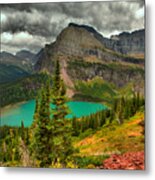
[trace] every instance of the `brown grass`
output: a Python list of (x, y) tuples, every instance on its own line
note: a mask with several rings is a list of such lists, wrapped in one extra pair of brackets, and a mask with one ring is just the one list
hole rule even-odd
[(115, 154), (114, 153), (120, 154), (124, 152), (133, 151), (140, 151), (144, 150), (144, 144), (142, 140), (143, 138), (142, 132), (142, 128), (139, 124), (144, 118), (144, 114), (142, 113), (138, 113), (128, 121), (121, 125), (116, 124), (108, 125), (104, 127), (100, 130), (93, 134), (87, 137), (82, 140), (78, 141), (74, 144), (74, 146), (79, 148), (80, 150), (80, 155), (86, 155), (84, 156), (95, 155)]

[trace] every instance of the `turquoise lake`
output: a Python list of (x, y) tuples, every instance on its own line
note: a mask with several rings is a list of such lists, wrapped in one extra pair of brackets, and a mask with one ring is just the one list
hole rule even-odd
[[(35, 107), (35, 101), (33, 100), (32, 100), (12, 106), (5, 108), (1, 110), (1, 116), (0, 120), (1, 120), (0, 124), (1, 126), (5, 125), (14, 126), (21, 126), (21, 121), (23, 121), (25, 127), (29, 127), (32, 124), (34, 111)], [(71, 113), (67, 116), (68, 118), (75, 117), (80, 117), (90, 115), (90, 114), (98, 112), (98, 111), (106, 109), (106, 106), (103, 105), (98, 103), (86, 102), (72, 101), (67, 103), (70, 109)]]

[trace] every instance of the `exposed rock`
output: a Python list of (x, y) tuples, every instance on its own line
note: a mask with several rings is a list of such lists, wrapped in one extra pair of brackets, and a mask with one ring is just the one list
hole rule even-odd
[(70, 62), (69, 61), (68, 72), (69, 76), (73, 79), (76, 80), (80, 79), (81, 80), (87, 80), (92, 79), (96, 76), (102, 77), (105, 80), (114, 84), (118, 87), (121, 87), (125, 85), (129, 82), (136, 82), (140, 88), (141, 84), (143, 87), (144, 75), (144, 70), (138, 67), (133, 68), (129, 66), (125, 66), (120, 64), (109, 64), (109, 65), (97, 63), (86, 63), (81, 61), (77, 62), (74, 61)]
[(112, 36), (111, 39), (109, 39), (103, 40), (103, 42), (107, 48), (109, 48), (117, 52), (119, 52), (123, 54), (144, 54), (145, 48), (145, 30), (143, 29), (141, 30), (135, 31), (131, 33), (125, 32), (122, 33), (116, 36)]
[(107, 48), (111, 49), (117, 52), (124, 54), (144, 54), (145, 48), (145, 30), (143, 29), (135, 31), (131, 33), (127, 32), (124, 32), (118, 35), (112, 35), (110, 39), (104, 37), (99, 33), (92, 27), (84, 25), (79, 25), (72, 23), (70, 23), (69, 26), (79, 28), (84, 29), (91, 33), (92, 33), (93, 36), (99, 41)]

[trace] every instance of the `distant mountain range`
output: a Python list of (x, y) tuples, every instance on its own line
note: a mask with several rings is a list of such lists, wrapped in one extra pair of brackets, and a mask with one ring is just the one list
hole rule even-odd
[(6, 64), (8, 65), (12, 65), (20, 67), (22, 69), (27, 70), (25, 71), (30, 71), (32, 66), (32, 64), (30, 56), (31, 53), (27, 51), (27, 56), (25, 56), (23, 55), (23, 51), (18, 52), (16, 55), (14, 55), (10, 53), (4, 51), (0, 53), (0, 63)]
[(34, 54), (28, 51), (23, 50), (14, 55), (12, 54), (4, 51), (0, 53), (0, 83), (11, 82), (9, 81), (15, 80), (22, 77), (28, 76), (32, 71), (32, 67), (34, 63), (33, 59), (34, 55)]
[(22, 59), (26, 60), (32, 63), (34, 63), (34, 58), (35, 54), (27, 50), (22, 50), (16, 53), (16, 57), (18, 57)]

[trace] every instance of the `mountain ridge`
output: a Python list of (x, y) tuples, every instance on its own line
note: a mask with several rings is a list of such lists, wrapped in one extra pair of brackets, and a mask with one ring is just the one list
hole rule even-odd
[(3, 64), (16, 66), (26, 71), (30, 72), (32, 68), (32, 66), (30, 62), (23, 58), (16, 55), (14, 55), (8, 52), (4, 51), (3, 51), (1, 52), (0, 53), (0, 63)]
[(24, 50), (21, 50), (17, 52), (16, 53), (16, 57), (18, 57), (22, 59), (26, 60), (33, 64), (35, 64), (34, 58), (35, 54), (27, 50), (23, 49)]
[[(142, 49), (139, 51), (144, 53), (144, 46), (145, 46), (144, 42), (145, 34), (145, 29), (141, 29), (130, 32), (125, 31), (120, 33), (117, 35), (113, 35), (109, 38), (104, 37), (104, 36), (91, 26), (85, 25), (80, 25), (73, 23), (69, 23), (68, 27), (74, 26), (72, 27), (74, 27), (86, 29), (87, 31), (93, 33), (93, 34), (105, 47), (120, 53), (127, 54), (132, 50), (129, 50), (125, 48), (123, 48), (124, 43), (123, 38), (128, 38), (128, 39), (132, 38), (133, 35), (134, 37), (140, 34), (142, 34), (141, 37), (144, 37), (142, 40), (143, 45), (143, 49)], [(120, 46), (119, 48), (120, 44), (122, 44), (121, 48)]]
[(26, 77), (32, 73), (32, 62), (31, 64), (30, 59), (27, 59), (21, 56), (15, 55), (5, 51), (1, 51), (3, 52), (0, 52), (0, 75), (1, 75), (0, 79), (0, 83), (7, 83), (21, 78)]

